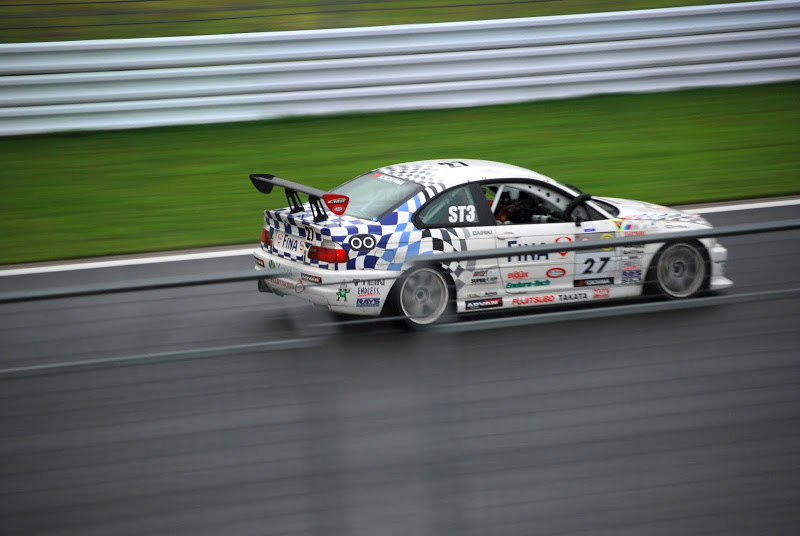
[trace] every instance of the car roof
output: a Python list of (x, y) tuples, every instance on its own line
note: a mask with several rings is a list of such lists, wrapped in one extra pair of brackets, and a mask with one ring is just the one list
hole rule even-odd
[(517, 166), (493, 161), (473, 159), (434, 159), (409, 162), (382, 167), (375, 170), (382, 173), (422, 184), (427, 187), (438, 186), (437, 190), (450, 188), (465, 183), (494, 179), (525, 178), (536, 179), (551, 184), (560, 184), (550, 178), (531, 170)]

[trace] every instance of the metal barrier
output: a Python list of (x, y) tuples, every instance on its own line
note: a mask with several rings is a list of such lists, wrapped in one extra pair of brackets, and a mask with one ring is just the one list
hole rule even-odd
[[(297, 338), (276, 340), (260, 343), (227, 346), (185, 351), (129, 356), (6, 369), (0, 369), (0, 379), (52, 374), (74, 371), (142, 364), (154, 362), (177, 361), (274, 350), (311, 348), (324, 345), (330, 336), (335, 336), (342, 322), (317, 322), (306, 326), (308, 331), (298, 334)], [(474, 320), (464, 323), (454, 322), (428, 327), (432, 332), (452, 333), (547, 323), (562, 321), (714, 306), (718, 305), (800, 297), (800, 288), (783, 290), (688, 299), (673, 302), (618, 305), (596, 310), (531, 314), (512, 318)], [(0, 305), (54, 299), (163, 289), (259, 280), (283, 272), (270, 270), (259, 270), (186, 277), (175, 277), (107, 284), (98, 284), (0, 293)], [(783, 231), (800, 229), (800, 219), (764, 223), (728, 226), (709, 229), (655, 234), (646, 236), (605, 239), (601, 242), (604, 247), (620, 247), (677, 240), (690, 240)], [(410, 263), (430, 263), (444, 266), (461, 261), (502, 257), (508, 255), (508, 248), (498, 248), (471, 252), (467, 251), (418, 256), (408, 259)], [(598, 248), (598, 240), (588, 240), (579, 243), (521, 246), (514, 249), (515, 254), (532, 256), (545, 253), (590, 250)], [(374, 323), (374, 318), (344, 322), (351, 325)], [(336, 282), (319, 284), (340, 285)]]
[(382, 27), (168, 38), (13, 44), (0, 45), (0, 135), (86, 129), (109, 129), (254, 120), (288, 116), (487, 105), (618, 92), (662, 91), (693, 87), (756, 84), (800, 79), (800, 0), (774, 1), (596, 14)]

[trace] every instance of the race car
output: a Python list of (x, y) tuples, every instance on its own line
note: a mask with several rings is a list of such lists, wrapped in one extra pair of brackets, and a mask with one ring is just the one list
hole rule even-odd
[[(525, 168), (491, 161), (442, 159), (410, 162), (373, 169), (327, 192), (268, 174), (252, 174), (250, 180), (261, 193), (271, 193), (276, 186), (284, 190), (290, 206), (265, 212), (260, 248), (254, 250), (256, 269), (266, 273), (258, 282), (259, 291), (302, 298), (321, 308), (343, 314), (373, 316), (384, 314), (401, 316), (410, 326), (424, 326), (461, 313), (586, 302), (636, 296), (652, 291), (672, 299), (690, 298), (706, 291), (726, 288), (733, 284), (725, 275), (728, 251), (713, 238), (669, 241), (610, 248), (530, 254), (515, 252), (519, 247), (540, 244), (568, 244), (583, 241), (711, 228), (709, 222), (699, 216), (648, 203), (608, 197), (596, 197)], [(410, 262), (415, 256), (497, 249), (495, 257), (439, 264)]]

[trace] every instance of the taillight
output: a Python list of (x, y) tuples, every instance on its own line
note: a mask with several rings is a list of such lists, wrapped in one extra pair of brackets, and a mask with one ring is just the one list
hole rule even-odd
[(265, 228), (262, 229), (261, 238), (261, 243), (265, 246), (270, 248), (272, 244), (272, 240), (271, 233)]
[(342, 247), (334, 242), (325, 240), (321, 246), (311, 246), (308, 251), (308, 259), (317, 260), (330, 263), (346, 263), (349, 259), (347, 253)]

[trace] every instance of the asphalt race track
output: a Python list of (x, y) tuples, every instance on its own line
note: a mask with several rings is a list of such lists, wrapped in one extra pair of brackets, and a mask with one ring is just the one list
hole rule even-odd
[[(573, 534), (610, 535), (799, 534), (800, 526), (800, 299), (792, 298), (668, 312), (613, 317), (453, 335), (412, 334), (384, 321), (340, 326), (317, 348), (248, 353), (16, 378), (0, 377), (0, 532), (5, 535), (248, 534), (436, 535)], [(0, 369), (294, 339), (324, 319), (301, 301), (256, 293), (254, 282), (0, 305)], [(800, 287), (800, 231), (724, 238), (730, 254), (729, 275), (737, 284), (727, 294)], [(0, 292), (95, 282), (250, 269), (252, 257), (242, 257), (0, 277)], [(707, 214), (716, 225), (797, 218), (798, 206)]]

